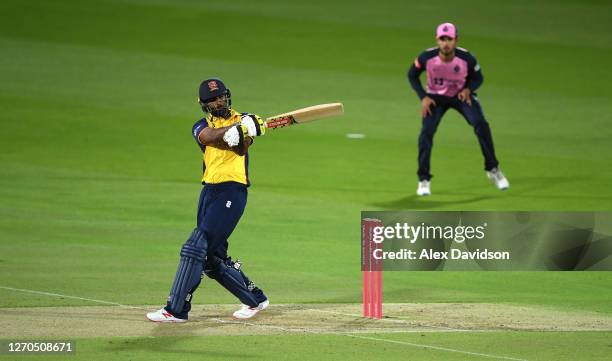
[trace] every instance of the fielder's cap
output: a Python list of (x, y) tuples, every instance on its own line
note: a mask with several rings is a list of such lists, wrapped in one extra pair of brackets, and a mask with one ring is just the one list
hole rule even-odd
[(228, 90), (225, 85), (220, 79), (216, 78), (209, 78), (211, 79), (204, 80), (201, 84), (199, 90), (199, 97), (200, 101), (206, 102), (207, 101), (228, 93)]
[(436, 39), (439, 39), (440, 37), (445, 36), (455, 39), (457, 35), (457, 31), (455, 25), (447, 22), (439, 25), (436, 30)]

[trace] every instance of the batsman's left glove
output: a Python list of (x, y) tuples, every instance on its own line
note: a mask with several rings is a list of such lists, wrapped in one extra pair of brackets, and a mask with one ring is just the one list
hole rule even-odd
[(253, 137), (264, 135), (266, 130), (265, 125), (263, 121), (258, 115), (245, 113), (241, 117), (241, 124), (245, 126), (248, 132), (248, 136)]
[(224, 133), (223, 137), (223, 141), (230, 147), (234, 147), (238, 146), (242, 144), (246, 135), (247, 130), (246, 126), (239, 123), (235, 123), (237, 124), (231, 127)]
[(240, 123), (236, 123), (236, 124), (228, 129), (225, 133), (223, 137), (223, 142), (232, 150), (237, 154), (242, 156), (246, 154), (248, 148), (252, 143), (254, 139), (248, 136), (246, 127)]

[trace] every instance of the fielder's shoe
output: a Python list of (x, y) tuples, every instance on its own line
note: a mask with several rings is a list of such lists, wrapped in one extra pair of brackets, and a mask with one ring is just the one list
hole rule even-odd
[(424, 181), (419, 181), (418, 185), (417, 194), (419, 196), (424, 196), (431, 195), (430, 186), (430, 181), (426, 180), (422, 180)]
[(151, 321), (156, 322), (173, 323), (177, 323), (186, 322), (189, 320), (185, 319), (177, 318), (169, 312), (164, 309), (166, 308), (161, 308), (160, 310), (148, 313), (147, 313), (146, 317)]
[(242, 304), (241, 309), (238, 310), (233, 313), (233, 317), (237, 319), (249, 319), (256, 315), (259, 311), (261, 311), (265, 309), (269, 306), (269, 302), (270, 301), (266, 300), (262, 302), (256, 307), (251, 307), (247, 305)]
[(498, 189), (503, 190), (508, 189), (510, 185), (508, 181), (499, 168), (494, 168), (489, 171), (486, 172), (488, 178), (492, 180), (495, 184)]

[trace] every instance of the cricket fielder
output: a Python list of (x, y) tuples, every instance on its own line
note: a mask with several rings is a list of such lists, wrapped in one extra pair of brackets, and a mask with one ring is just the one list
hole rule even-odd
[[(412, 87), (421, 100), (422, 112), (422, 126), (418, 143), (418, 175), (419, 181), (416, 195), (423, 196), (430, 195), (430, 181), (432, 177), (430, 170), (430, 161), (434, 135), (442, 117), (449, 108), (454, 109), (460, 113), (473, 128), (479, 142), (484, 159), (484, 166), (487, 176), (494, 182), (498, 189), (504, 190), (509, 188), (509, 183), (499, 168), (499, 163), (496, 159), (491, 131), (488, 123), (485, 118), (475, 92), (483, 82), (483, 77), (478, 63), (475, 57), (466, 50), (456, 46), (458, 39), (456, 27), (450, 23), (443, 23), (436, 28), (436, 36), (438, 47), (428, 49), (419, 55), (415, 60), (408, 73), (408, 78)], [(427, 74), (427, 91), (424, 90), (419, 77), (424, 70)]]
[(231, 108), (231, 93), (221, 80), (212, 78), (202, 82), (199, 89), (199, 103), (206, 115), (193, 126), (192, 133), (203, 154), (203, 171), (202, 182), (204, 186), (200, 194), (197, 216), (197, 226), (181, 248), (179, 264), (166, 306), (157, 311), (148, 313), (146, 318), (155, 322), (186, 322), (191, 308), (191, 300), (204, 275), (215, 280), (240, 300), (242, 307), (232, 314), (237, 319), (248, 319), (267, 307), (269, 302), (265, 294), (243, 272), (239, 261), (233, 261), (228, 255), (228, 239), (238, 222), (245, 208), (247, 199), (247, 188), (250, 184), (248, 176), (248, 149), (254, 137), (266, 134), (264, 124), (259, 116), (247, 113), (239, 113)]

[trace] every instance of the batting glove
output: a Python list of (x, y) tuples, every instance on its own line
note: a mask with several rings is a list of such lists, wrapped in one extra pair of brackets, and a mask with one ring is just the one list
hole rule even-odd
[(258, 116), (254, 114), (245, 114), (241, 116), (241, 124), (245, 126), (248, 132), (248, 136), (253, 137), (264, 135), (266, 130), (263, 120)]
[(223, 141), (230, 147), (242, 146), (244, 139), (245, 135), (247, 135), (247, 127), (241, 124), (237, 124), (233, 126), (226, 131), (223, 136)]

